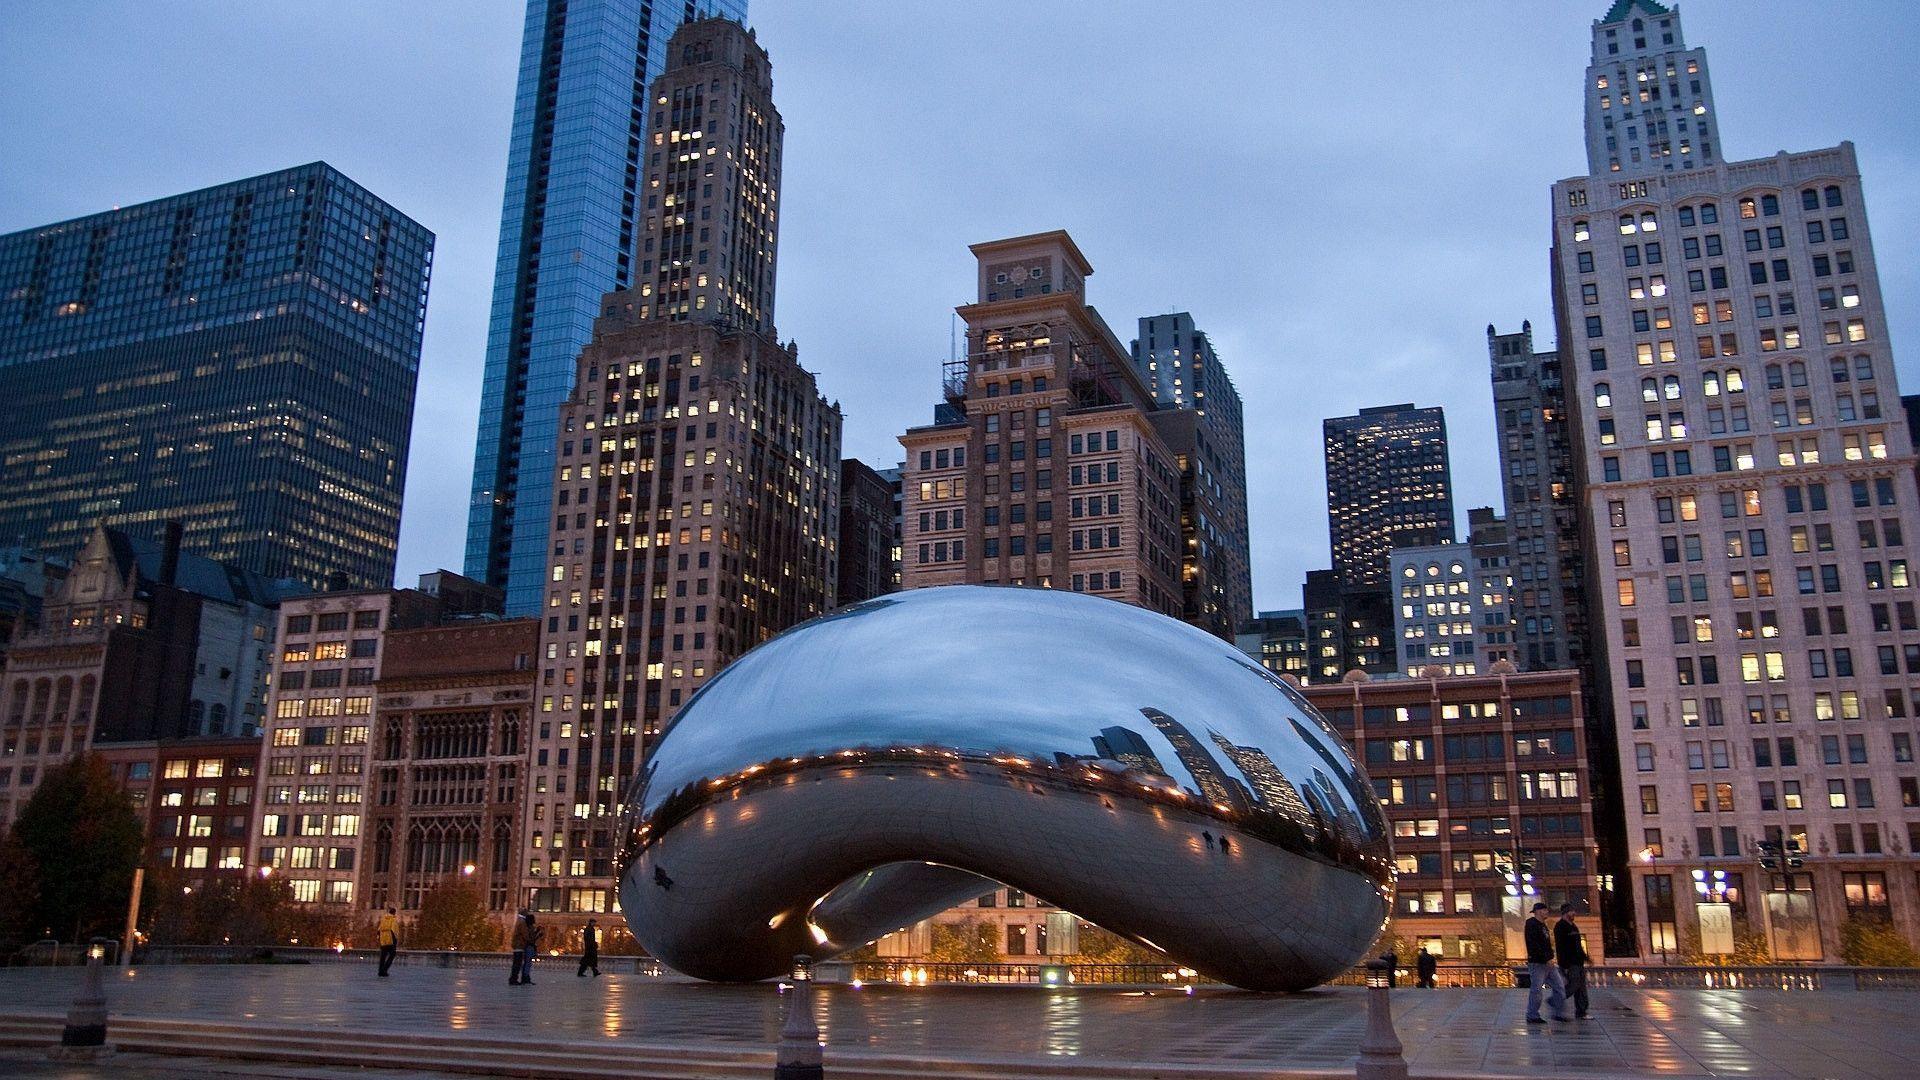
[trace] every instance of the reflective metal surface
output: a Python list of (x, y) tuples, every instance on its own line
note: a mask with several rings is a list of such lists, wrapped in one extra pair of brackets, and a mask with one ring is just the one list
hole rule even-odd
[(1373, 942), (1391, 904), (1392, 859), (1386, 824), (1359, 764), (1298, 693), (1226, 643), (1178, 621), (1125, 604), (1058, 590), (955, 586), (895, 593), (809, 622), (755, 649), (709, 682), (683, 709), (654, 749), (626, 807), (621, 855), (621, 904), (635, 936), (656, 958), (689, 975), (723, 981), (762, 979), (785, 971), (795, 953), (833, 956), (991, 890), (994, 881), (1021, 889), (1222, 981), (1255, 990), (1305, 989), (1347, 970)]

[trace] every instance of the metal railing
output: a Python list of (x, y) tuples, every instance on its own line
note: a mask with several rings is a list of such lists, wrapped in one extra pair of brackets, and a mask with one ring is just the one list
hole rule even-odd
[[(282, 946), (177, 945), (148, 947), (135, 954), (135, 963), (158, 965), (203, 964), (316, 964), (355, 963), (372, 964), (378, 961), (377, 948), (333, 948)], [(505, 969), (511, 966), (512, 953), (446, 950), (402, 950), (397, 953), (396, 964), (457, 969)], [(678, 977), (656, 960), (646, 956), (603, 954), (597, 959), (600, 969), (666, 979)], [(540, 953), (535, 962), (541, 965), (578, 966), (579, 954)]]
[(895, 983), (905, 985), (952, 984), (1061, 986), (1068, 985), (1180, 986), (1199, 983), (1200, 977), (1194, 970), (1169, 964), (1029, 962), (968, 963), (960, 962), (922, 962), (902, 959), (828, 962), (817, 965), (819, 982)]
[[(1077, 986), (1187, 988), (1220, 986), (1189, 968), (1168, 964), (1114, 964), (1067, 962), (928, 962), (899, 959), (819, 962), (815, 979), (822, 984)], [(1824, 990), (1920, 989), (1920, 968), (1855, 967), (1840, 965), (1772, 965), (1727, 967), (1622, 963), (1589, 965), (1586, 976), (1590, 987), (1622, 989)], [(203, 946), (150, 946), (135, 953), (135, 964), (375, 964), (378, 950), (358, 948)], [(1524, 965), (1442, 963), (1434, 979), (1440, 988), (1507, 989), (1523, 984)], [(504, 969), (510, 965), (511, 953), (443, 950), (401, 950), (398, 964), (451, 969)], [(45, 939), (0, 959), (6, 965), (69, 965), (85, 963), (88, 946)], [(600, 954), (601, 970), (671, 981), (686, 979), (649, 956)], [(545, 953), (535, 962), (557, 968), (578, 965), (579, 955)], [(1330, 981), (1330, 985), (1365, 986), (1365, 970), (1358, 967)], [(1414, 968), (1403, 964), (1397, 970), (1397, 985), (1406, 989), (1417, 984)], [(110, 956), (117, 953), (118, 942), (103, 942)]]

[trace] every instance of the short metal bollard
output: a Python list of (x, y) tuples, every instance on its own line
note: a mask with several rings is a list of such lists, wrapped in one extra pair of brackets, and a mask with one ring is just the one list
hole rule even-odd
[(792, 991), (776, 1057), (775, 1080), (822, 1080), (824, 1075), (820, 1032), (813, 1018), (810, 1000), (810, 991), (813, 980), (812, 962), (809, 955), (795, 956), (792, 977)]
[(49, 1049), (49, 1057), (57, 1061), (78, 1062), (97, 1061), (111, 1055), (113, 1051), (106, 1043), (107, 1027), (107, 1011), (102, 972), (105, 950), (104, 945), (97, 942), (89, 946), (81, 988), (69, 1008), (59, 1044)]
[(1389, 996), (1390, 970), (1385, 961), (1375, 960), (1367, 964), (1368, 1021), (1366, 1031), (1356, 1063), (1356, 1080), (1407, 1080), (1409, 1074), (1402, 1047), (1393, 1026)]

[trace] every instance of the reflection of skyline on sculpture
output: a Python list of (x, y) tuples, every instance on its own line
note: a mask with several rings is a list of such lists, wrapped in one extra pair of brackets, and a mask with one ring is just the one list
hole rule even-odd
[[(677, 969), (709, 979), (754, 979), (778, 972), (795, 952), (832, 956), (1006, 883), (1220, 978), (1250, 988), (1301, 989), (1345, 970), (1371, 942), (1387, 909), (1392, 868), (1385, 824), (1357, 766), (1296, 695), (1220, 641), (1170, 618), (1098, 598), (1045, 590), (961, 586), (908, 591), (804, 625), (755, 650), (709, 682), (661, 740), (629, 802), (621, 852), (622, 906), (642, 945)], [(887, 645), (898, 662), (882, 670), (864, 659)]]

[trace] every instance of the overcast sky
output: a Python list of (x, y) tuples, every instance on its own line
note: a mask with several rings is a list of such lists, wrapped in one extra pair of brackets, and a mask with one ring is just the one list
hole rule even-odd
[[(1458, 513), (1500, 500), (1483, 332), (1532, 319), (1541, 348), (1553, 340), (1548, 290), (1549, 184), (1584, 171), (1581, 94), (1591, 26), (1607, 0), (1243, 4), (751, 0), (751, 21), (774, 60), (775, 100), (787, 123), (776, 322), (846, 415), (845, 453), (881, 466), (899, 459), (898, 432), (930, 418), (954, 305), (972, 298), (969, 242), (1066, 227), (1095, 266), (1088, 297), (1125, 340), (1139, 315), (1187, 309), (1211, 337), (1245, 400), (1255, 598), (1260, 608), (1297, 607), (1303, 573), (1329, 562), (1319, 419), (1407, 400), (1447, 409)], [(325, 159), (438, 234), (399, 561), (400, 581), (435, 567), (461, 568), (474, 431), (524, 5), (520, 0), (321, 2), (11, 0), (0, 18), (0, 233)], [(1682, 6), (1688, 43), (1708, 47), (1725, 155), (1742, 158), (1856, 142), (1903, 385), (1920, 386), (1908, 349), (1920, 341), (1920, 96), (1911, 75), (1917, 11), (1899, 0), (1768, 3), (1692, 0)]]

